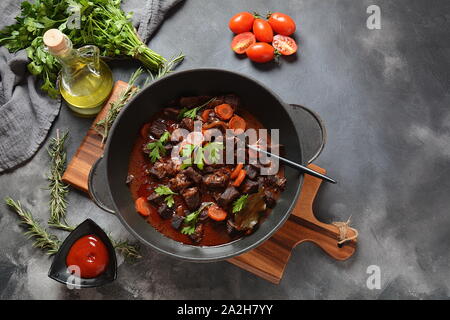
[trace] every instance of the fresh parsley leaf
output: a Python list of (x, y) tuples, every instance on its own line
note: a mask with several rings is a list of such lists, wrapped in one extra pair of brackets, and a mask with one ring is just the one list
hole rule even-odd
[(157, 194), (161, 196), (166, 195), (165, 199), (164, 200), (166, 203), (168, 207), (172, 207), (174, 203), (174, 200), (173, 195), (174, 195), (178, 194), (174, 192), (168, 187), (163, 185), (161, 185), (154, 189)]
[(159, 140), (162, 144), (163, 144), (167, 143), (170, 137), (170, 133), (167, 131), (165, 131), (161, 136)]
[(173, 195), (170, 195), (166, 197), (165, 200), (167, 204), (167, 205), (170, 209), (173, 205), (174, 203), (174, 200)]
[(159, 159), (166, 154), (166, 150), (164, 146), (168, 141), (170, 137), (170, 133), (167, 131), (162, 134), (162, 135), (157, 141), (151, 142), (147, 144), (146, 149), (150, 151), (149, 156), (152, 162), (156, 162)]
[(200, 146), (194, 150), (194, 163), (197, 165), (198, 169), (203, 170), (204, 166), (204, 151), (202, 147)]
[(194, 233), (195, 231), (195, 224), (193, 225), (191, 225), (183, 227), (181, 231), (182, 234), (190, 235)]
[(233, 202), (233, 206), (232, 211), (234, 213), (236, 213), (242, 210), (245, 206), (247, 201), (248, 195), (248, 194), (244, 195), (243, 195)]
[(155, 192), (159, 195), (172, 195), (176, 194), (176, 193), (172, 191), (169, 187), (162, 185), (161, 185), (156, 188), (155, 187)]
[(221, 142), (210, 142), (203, 148), (207, 156), (205, 159), (208, 164), (213, 164), (217, 163), (220, 159), (220, 155), (219, 151), (220, 151), (224, 149), (223, 143)]
[(201, 205), (199, 209), (191, 213), (185, 217), (184, 221), (185, 227), (183, 227), (181, 233), (189, 235), (194, 233), (199, 214), (207, 207), (213, 204), (212, 202), (206, 202)]

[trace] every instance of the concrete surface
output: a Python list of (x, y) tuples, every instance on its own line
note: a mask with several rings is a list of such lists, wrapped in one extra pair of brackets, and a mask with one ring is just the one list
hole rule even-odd
[[(201, 67), (218, 67), (251, 75), (274, 89), (286, 102), (302, 104), (319, 113), (326, 123), (328, 134), (328, 144), (316, 163), (326, 168), (341, 183), (322, 187), (316, 206), (317, 216), (325, 222), (345, 221), (351, 214), (354, 226), (360, 231), (358, 250), (354, 257), (344, 262), (334, 261), (312, 244), (304, 244), (296, 248), (280, 285), (274, 285), (228, 263), (196, 264), (177, 261), (150, 250), (143, 250), (144, 258), (135, 264), (120, 263), (118, 280), (102, 289), (70, 290), (46, 277), (51, 259), (29, 245), (17, 223), (17, 218), (4, 205), (0, 205), (0, 299), (171, 299), (240, 299), (253, 298), (276, 299), (347, 299), (450, 298), (449, 242), (450, 172), (450, 37), (450, 3), (446, 1), (391, 1), (383, 0), (359, 1), (341, 0), (239, 1), (188, 0), (173, 12), (150, 43), (152, 48), (168, 57), (181, 50), (188, 56), (179, 70)], [(299, 28), (295, 36), (301, 46), (297, 57), (283, 60), (281, 65), (254, 65), (247, 59), (239, 59), (228, 49), (232, 34), (227, 28), (228, 19), (235, 13), (244, 10), (264, 12), (270, 10), (290, 13), (295, 19)], [(48, 160), (45, 149), (41, 148), (37, 155), (26, 165), (0, 177), (0, 199), (8, 195), (20, 200), (42, 221), (46, 221), (48, 195), (45, 189)], [(116, 218), (100, 210), (81, 193), (72, 190), (69, 197), (68, 221), (75, 224), (90, 216), (115, 236), (128, 237), (127, 233)], [(73, 117), (64, 106), (50, 134), (57, 128), (71, 130), (67, 154), (73, 155), (92, 120)], [(366, 28), (367, 6), (377, 4), (381, 9), (381, 30), (370, 30)], [(381, 289), (368, 290), (366, 269), (371, 265), (379, 265), (381, 273)], [(113, 63), (116, 78), (126, 80), (133, 69), (127, 64)]]

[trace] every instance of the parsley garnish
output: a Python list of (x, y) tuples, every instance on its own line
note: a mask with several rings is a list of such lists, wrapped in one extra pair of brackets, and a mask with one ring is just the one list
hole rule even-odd
[(236, 213), (242, 210), (245, 206), (247, 201), (248, 195), (248, 194), (244, 195), (243, 195), (233, 202), (233, 206), (232, 211), (234, 213)]
[[(220, 156), (219, 151), (224, 149), (222, 142), (209, 142), (205, 147), (197, 146), (197, 147), (191, 144), (184, 145), (181, 151), (182, 158), (185, 158), (181, 166), (181, 169), (188, 167), (194, 163), (202, 171), (204, 167), (205, 159), (207, 164), (212, 164), (216, 163), (220, 160)], [(194, 154), (194, 158), (192, 162), (192, 154)]]
[(221, 142), (210, 142), (203, 148), (204, 150), (207, 154), (207, 162), (213, 164), (218, 163), (218, 162), (220, 159), (220, 155), (219, 151), (224, 149), (223, 143)]
[(150, 150), (149, 156), (152, 162), (156, 162), (160, 157), (161, 159), (161, 153), (163, 157), (166, 153), (166, 150), (164, 146), (166, 144), (170, 137), (170, 133), (167, 131), (162, 134), (162, 136), (157, 141), (151, 142), (147, 144), (146, 149)]
[(190, 109), (186, 107), (180, 110), (179, 117), (180, 119), (184, 118), (188, 118), (195, 119), (199, 110), (215, 100), (217, 98), (215, 97), (212, 98), (203, 104), (197, 107)]
[(168, 207), (172, 207), (174, 203), (174, 200), (173, 195), (175, 195), (178, 193), (173, 192), (170, 188), (166, 186), (161, 185), (154, 189), (157, 194), (161, 196), (166, 195), (165, 199), (164, 200), (167, 204)]
[(207, 207), (213, 204), (212, 202), (206, 202), (201, 205), (199, 209), (191, 213), (185, 217), (184, 222), (185, 226), (182, 228), (181, 233), (183, 234), (190, 235), (194, 233), (195, 231), (196, 225), (198, 218), (199, 214)]

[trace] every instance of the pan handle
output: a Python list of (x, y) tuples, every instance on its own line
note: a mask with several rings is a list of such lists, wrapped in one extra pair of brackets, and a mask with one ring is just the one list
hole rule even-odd
[(107, 182), (105, 162), (102, 155), (94, 164), (91, 169), (88, 178), (88, 191), (91, 198), (97, 206), (106, 211), (113, 214), (116, 212), (112, 208), (114, 207), (111, 199), (107, 189)]
[(308, 164), (313, 162), (321, 154), (326, 142), (327, 133), (323, 122), (317, 113), (306, 107), (295, 104), (288, 104), (291, 107), (290, 111), (296, 115), (296, 128), (299, 134), (302, 138), (302, 153)]

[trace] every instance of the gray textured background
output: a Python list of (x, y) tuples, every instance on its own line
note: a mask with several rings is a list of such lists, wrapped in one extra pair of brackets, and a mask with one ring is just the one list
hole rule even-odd
[[(144, 258), (135, 264), (120, 263), (118, 280), (102, 288), (71, 291), (46, 277), (51, 260), (30, 245), (17, 225), (17, 217), (0, 204), (0, 299), (20, 298), (149, 299), (187, 298), (223, 299), (268, 298), (290, 299), (383, 298), (450, 298), (449, 246), (450, 168), (450, 36), (450, 3), (446, 1), (385, 1), (315, 0), (293, 1), (248, 1), (188, 0), (174, 11), (150, 43), (153, 49), (167, 56), (183, 51), (188, 57), (179, 70), (201, 67), (219, 67), (251, 75), (274, 89), (287, 102), (305, 105), (319, 113), (325, 122), (328, 130), (328, 144), (316, 163), (326, 168), (340, 182), (337, 186), (327, 185), (322, 188), (315, 209), (319, 218), (326, 222), (346, 220), (352, 214), (354, 226), (360, 231), (358, 251), (349, 261), (336, 262), (312, 244), (303, 244), (295, 249), (280, 286), (273, 285), (226, 262), (199, 265), (174, 260), (150, 250), (143, 250)], [(228, 49), (232, 34), (227, 28), (228, 19), (235, 13), (244, 10), (264, 12), (270, 10), (290, 13), (295, 19), (299, 28), (295, 36), (301, 47), (296, 59), (284, 60), (280, 66), (271, 65), (255, 66), (248, 60), (239, 59)], [(46, 173), (48, 161), (46, 150), (42, 149), (30, 162), (13, 172), (0, 176), (0, 199), (8, 195), (20, 200), (45, 222), (47, 215)], [(74, 191), (70, 194), (69, 221), (76, 224), (89, 216), (116, 236), (127, 237), (126, 232), (115, 217), (102, 212), (81, 193)], [(51, 134), (58, 128), (71, 130), (67, 154), (73, 155), (92, 120), (73, 117), (64, 106)], [(371, 4), (380, 5), (382, 12), (382, 29), (371, 31), (366, 28), (366, 7)], [(382, 290), (369, 290), (366, 286), (366, 268), (373, 263), (381, 267)], [(127, 80), (132, 69), (129, 65), (114, 63), (116, 79)]]

